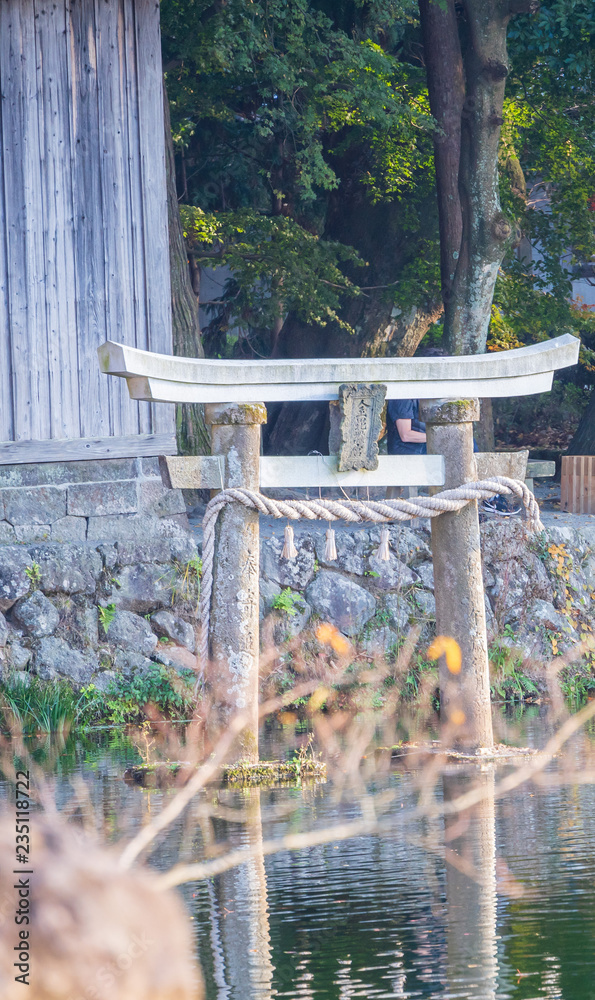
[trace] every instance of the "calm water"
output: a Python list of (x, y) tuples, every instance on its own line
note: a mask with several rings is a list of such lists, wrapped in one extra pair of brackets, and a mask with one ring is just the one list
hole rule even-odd
[[(402, 763), (372, 780), (374, 791), (394, 790), (392, 835), (360, 838), (298, 852), (259, 857), (210, 881), (184, 886), (183, 894), (196, 930), (197, 950), (206, 979), (208, 1000), (261, 1000), (272, 997), (342, 1000), (346, 998), (402, 998), (554, 1000), (592, 1000), (595, 995), (595, 785), (585, 781), (595, 749), (595, 732), (592, 728), (572, 739), (566, 754), (548, 767), (545, 784), (530, 784), (494, 801), (491, 797), (473, 815), (445, 825), (443, 819), (413, 821), (407, 817), (419, 794), (420, 773)], [(201, 857), (206, 839), (258, 845), (262, 838), (335, 824), (361, 815), (362, 793), (341, 793), (330, 782), (298, 788), (220, 793), (219, 804), (244, 810), (248, 824), (189, 814), (155, 848), (150, 863), (163, 869), (178, 861)], [(157, 812), (171, 793), (130, 787), (121, 779), (125, 765), (139, 760), (138, 750), (123, 736), (103, 732), (92, 739), (36, 743), (35, 758), (53, 784), (59, 807), (73, 806), (75, 785), (83, 779), (90, 806), (108, 835), (115, 838)], [(469, 768), (458, 764), (439, 777), (433, 791), (437, 799), (454, 797), (478, 781), (489, 791), (510, 769), (502, 765)], [(547, 719), (536, 714), (522, 719), (516, 731), (523, 743), (542, 747), (553, 730)], [(568, 770), (581, 775), (582, 781), (568, 780)]]

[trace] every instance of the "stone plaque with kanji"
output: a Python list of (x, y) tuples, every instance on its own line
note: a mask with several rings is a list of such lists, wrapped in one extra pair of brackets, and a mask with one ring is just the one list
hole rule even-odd
[(361, 469), (374, 470), (378, 468), (378, 440), (381, 430), (381, 418), (386, 392), (386, 386), (379, 384), (360, 384), (340, 384), (338, 405), (340, 420), (338, 440), (338, 471), (342, 472)]

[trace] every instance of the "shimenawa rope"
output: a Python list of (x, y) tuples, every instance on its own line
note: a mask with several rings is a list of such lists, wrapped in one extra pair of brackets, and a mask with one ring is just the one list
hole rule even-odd
[[(203, 520), (203, 544), (201, 589), (199, 611), (201, 630), (199, 651), (201, 672), (205, 670), (208, 659), (208, 644), (215, 544), (216, 519), (227, 504), (236, 502), (265, 515), (277, 518), (320, 520), (344, 520), (352, 523), (405, 521), (417, 517), (434, 517), (446, 512), (459, 512), (467, 503), (503, 494), (519, 496), (528, 514), (528, 524), (531, 530), (539, 531), (543, 530), (535, 497), (523, 482), (505, 477), (494, 477), (490, 479), (465, 484), (455, 489), (446, 490), (432, 496), (423, 496), (408, 500), (394, 499), (377, 501), (321, 499), (311, 500), (274, 500), (259, 492), (238, 488), (223, 489), (207, 506)], [(290, 534), (288, 551), (294, 552), (293, 539)]]

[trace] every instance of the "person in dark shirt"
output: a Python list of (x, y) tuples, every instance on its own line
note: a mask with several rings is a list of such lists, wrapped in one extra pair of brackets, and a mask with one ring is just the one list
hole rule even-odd
[[(387, 454), (411, 454), (422, 455), (427, 454), (425, 423), (419, 420), (419, 399), (394, 399), (388, 401), (386, 421), (387, 433)], [(421, 357), (440, 358), (449, 356), (440, 348), (429, 347), (420, 349), (417, 356)]]
[[(388, 401), (386, 422), (387, 430), (387, 454), (410, 454), (423, 455), (427, 454), (426, 437), (426, 424), (419, 420), (419, 399), (394, 399)], [(507, 497), (501, 495), (482, 501), (482, 510), (505, 516), (515, 515), (521, 512), (521, 507)], [(388, 487), (387, 498), (395, 498), (398, 492), (394, 487)], [(477, 445), (474, 439), (474, 452), (478, 451)]]
[(422, 455), (427, 453), (425, 423), (419, 420), (419, 399), (392, 399), (387, 402), (387, 454), (411, 454)]

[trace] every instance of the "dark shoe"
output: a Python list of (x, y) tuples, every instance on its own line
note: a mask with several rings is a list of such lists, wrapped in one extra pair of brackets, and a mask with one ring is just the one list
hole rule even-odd
[(521, 513), (522, 507), (511, 497), (503, 495), (497, 495), (482, 502), (483, 509), (499, 516), (513, 516)]

